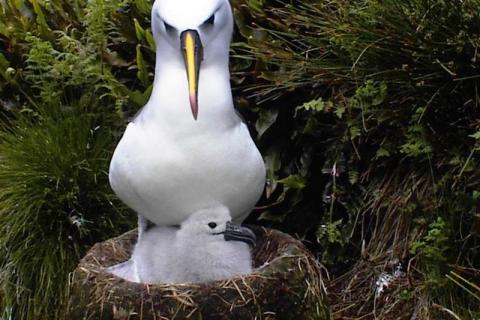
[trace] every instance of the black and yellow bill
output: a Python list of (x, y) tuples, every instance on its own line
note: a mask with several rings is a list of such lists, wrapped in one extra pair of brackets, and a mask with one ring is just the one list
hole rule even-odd
[(186, 68), (188, 83), (188, 90), (191, 109), (194, 119), (196, 120), (198, 116), (198, 86), (200, 66), (203, 59), (203, 49), (199, 34), (196, 30), (185, 30), (180, 34), (181, 47)]

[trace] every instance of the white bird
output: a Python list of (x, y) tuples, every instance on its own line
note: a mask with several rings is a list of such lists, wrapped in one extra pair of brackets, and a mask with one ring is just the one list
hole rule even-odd
[(225, 279), (234, 275), (247, 274), (252, 271), (252, 259), (249, 245), (255, 245), (255, 235), (250, 229), (232, 224), (229, 212), (225, 206), (216, 208), (200, 210), (192, 214), (180, 227), (155, 226), (146, 231), (135, 247), (131, 260), (123, 264), (112, 267), (108, 271), (118, 276), (134, 282), (149, 283), (171, 283), (202, 282)]
[(139, 214), (140, 233), (146, 230), (145, 222), (149, 221), (156, 225), (167, 226), (180, 225), (192, 213), (202, 208), (214, 207), (222, 205), (228, 208), (235, 222), (243, 221), (251, 211), (261, 195), (265, 182), (265, 168), (263, 160), (245, 125), (235, 111), (231, 93), (229, 69), (229, 46), (233, 29), (233, 17), (228, 0), (156, 0), (152, 9), (152, 30), (156, 45), (156, 59), (154, 85), (151, 97), (139, 114), (128, 126), (114, 153), (110, 166), (109, 177), (112, 188), (122, 200)]

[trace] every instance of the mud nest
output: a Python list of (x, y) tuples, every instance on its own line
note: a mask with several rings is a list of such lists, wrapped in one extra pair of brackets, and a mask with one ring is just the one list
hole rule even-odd
[(137, 237), (136, 231), (131, 231), (120, 236), (95, 245), (82, 260), (72, 275), (70, 286), (66, 318), (71, 320), (88, 319), (222, 319), (330, 319), (320, 267), (301, 242), (281, 232), (265, 228), (251, 227), (257, 237), (257, 245), (253, 252), (255, 268), (253, 273), (224, 280), (198, 284), (167, 284), (153, 285), (128, 282), (105, 271), (105, 268), (127, 260), (130, 256)]

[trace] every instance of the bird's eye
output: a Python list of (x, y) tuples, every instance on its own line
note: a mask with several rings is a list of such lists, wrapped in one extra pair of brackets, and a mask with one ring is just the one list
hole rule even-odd
[(218, 225), (214, 222), (210, 222), (209, 224), (208, 222), (208, 226), (212, 229), (213, 229)]
[(213, 25), (215, 20), (215, 16), (213, 13), (208, 19), (204, 21), (203, 25)]
[(174, 28), (174, 27), (165, 22), (164, 21), (164, 25), (167, 32), (169, 32), (175, 29)]

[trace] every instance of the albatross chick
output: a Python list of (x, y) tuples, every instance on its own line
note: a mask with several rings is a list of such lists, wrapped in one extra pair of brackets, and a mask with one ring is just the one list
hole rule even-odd
[(180, 228), (173, 227), (155, 226), (145, 231), (135, 248), (131, 260), (123, 264), (110, 268), (110, 272), (131, 281), (146, 283), (171, 283), (202, 282), (225, 279), (235, 275), (246, 274), (252, 272), (252, 259), (249, 245), (255, 245), (255, 234), (249, 229), (232, 223), (229, 211), (224, 207), (218, 207), (213, 209), (206, 209), (197, 211), (181, 224)]

